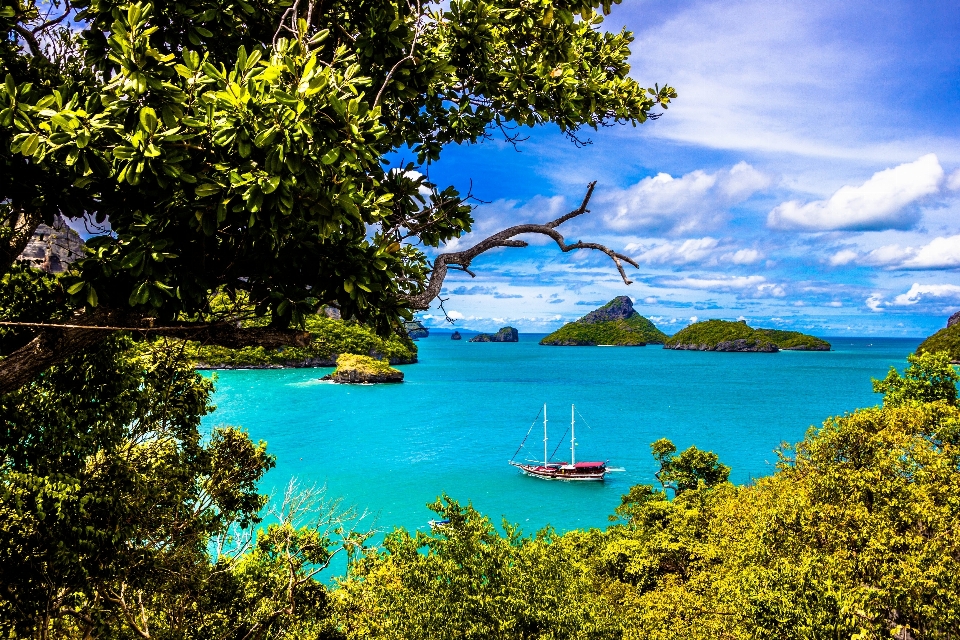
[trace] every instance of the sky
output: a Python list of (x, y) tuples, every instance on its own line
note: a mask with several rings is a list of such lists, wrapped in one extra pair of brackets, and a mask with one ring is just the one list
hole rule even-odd
[(482, 255), (471, 266), (476, 275), (449, 274), (442, 296), (452, 326), (436, 308), (419, 315), (427, 326), (489, 330), (508, 324), (526, 332), (548, 332), (621, 294), (632, 297), (636, 309), (669, 334), (703, 318), (744, 319), (754, 326), (794, 329), (825, 336), (926, 336), (942, 327), (960, 303), (960, 7), (948, 2), (903, 2), (735, 0), (691, 2), (626, 0), (605, 20), (606, 29), (634, 31), (630, 75), (646, 86), (671, 84), (679, 95), (659, 120), (587, 133), (593, 144), (579, 149), (551, 126), (533, 130), (517, 150), (502, 141), (448, 148), (439, 162), (424, 169), (435, 183), (471, 190), (478, 199), (474, 232), (446, 245), (445, 252), (466, 248), (497, 230), (523, 222), (545, 222), (577, 207), (589, 182), (598, 181), (588, 213), (560, 227), (567, 239), (600, 242), (635, 259), (641, 268), (626, 267), (633, 284), (624, 285), (610, 259), (596, 251), (563, 252), (543, 238), (531, 237), (531, 247), (501, 249)]

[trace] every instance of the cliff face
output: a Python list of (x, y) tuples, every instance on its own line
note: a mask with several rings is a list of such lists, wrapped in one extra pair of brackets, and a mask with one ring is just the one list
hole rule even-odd
[(469, 342), (518, 342), (518, 330), (510, 326), (501, 328), (496, 334), (479, 334), (471, 338)]
[(643, 346), (649, 343), (663, 343), (668, 337), (646, 318), (640, 315), (633, 307), (632, 301), (626, 296), (619, 296), (603, 306), (589, 313), (575, 322), (569, 323), (542, 339), (540, 344), (551, 346), (587, 346), (604, 345), (627, 346)]
[(944, 351), (948, 352), (951, 362), (955, 364), (960, 364), (960, 311), (950, 316), (947, 322), (947, 326), (927, 338), (921, 343), (917, 349), (916, 353), (928, 352), (932, 353), (940, 351)]
[(425, 338), (429, 336), (429, 330), (419, 321), (415, 320), (413, 321), (408, 321), (403, 323), (408, 336), (412, 339)]
[(63, 273), (68, 269), (70, 264), (83, 256), (84, 243), (77, 232), (70, 228), (62, 218), (58, 215), (52, 227), (41, 223), (18, 259), (34, 267), (50, 273)]

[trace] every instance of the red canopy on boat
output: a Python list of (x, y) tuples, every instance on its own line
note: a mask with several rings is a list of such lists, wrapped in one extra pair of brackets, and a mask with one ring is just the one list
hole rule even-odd
[(582, 468), (594, 468), (601, 467), (605, 466), (605, 462), (579, 462), (574, 465), (577, 469)]

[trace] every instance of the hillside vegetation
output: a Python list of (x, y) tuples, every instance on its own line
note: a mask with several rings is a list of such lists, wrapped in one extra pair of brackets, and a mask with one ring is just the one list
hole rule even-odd
[(666, 341), (664, 347), (668, 349), (688, 350), (743, 351), (774, 352), (780, 350), (830, 350), (829, 342), (800, 332), (765, 329), (754, 329), (741, 320), (736, 322), (713, 319), (695, 323), (679, 331)]
[(635, 311), (629, 298), (621, 295), (575, 322), (569, 323), (542, 339), (539, 344), (554, 346), (592, 346), (596, 345), (641, 346), (648, 344), (663, 344), (668, 336), (658, 329), (652, 322)]
[(960, 364), (960, 323), (956, 323), (941, 330), (930, 336), (921, 343), (916, 351), (918, 354), (926, 352), (931, 353), (943, 351), (947, 353), (951, 362)]
[(348, 353), (386, 359), (391, 364), (406, 364), (417, 362), (417, 348), (413, 341), (393, 334), (387, 339), (377, 336), (371, 328), (360, 324), (317, 314), (306, 317), (305, 328), (314, 336), (311, 344), (308, 348), (289, 347), (274, 350), (261, 347), (248, 347), (236, 349), (213, 345), (207, 346), (188, 342), (187, 354), (198, 368), (239, 368), (322, 367), (335, 366), (338, 355)]

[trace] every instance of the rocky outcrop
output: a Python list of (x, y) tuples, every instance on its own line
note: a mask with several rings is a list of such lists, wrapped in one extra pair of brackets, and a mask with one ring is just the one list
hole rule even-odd
[(959, 322), (960, 322), (960, 311), (957, 311), (948, 318), (947, 324), (947, 328), (951, 327)]
[(345, 384), (366, 384), (403, 382), (404, 373), (390, 367), (382, 361), (365, 356), (349, 354), (342, 354), (337, 361), (337, 369), (332, 373), (320, 379)]
[(595, 324), (603, 322), (608, 322), (620, 320), (625, 320), (639, 314), (634, 309), (632, 301), (628, 296), (618, 296), (606, 304), (580, 318), (577, 322), (583, 324)]
[[(291, 359), (280, 362), (258, 363), (254, 364), (246, 363), (208, 363), (199, 361), (194, 363), (194, 368), (198, 370), (246, 370), (300, 368), (322, 368), (336, 366), (340, 353), (327, 356), (307, 357), (299, 359)], [(414, 364), (418, 362), (417, 354), (409, 357), (393, 357), (385, 358), (376, 351), (370, 351), (370, 357), (387, 362), (391, 365), (399, 365)]]
[(681, 343), (672, 345), (665, 346), (664, 349), (683, 350), (706, 351), (739, 352), (757, 352), (772, 353), (781, 350), (775, 344), (768, 342), (757, 342), (745, 339), (736, 339), (729, 341), (722, 341), (714, 345), (702, 344), (685, 344)]
[(408, 321), (403, 323), (408, 336), (413, 339), (425, 338), (429, 336), (429, 330), (419, 321), (415, 320), (413, 321)]
[(462, 338), (461, 334), (457, 331), (454, 331), (451, 336), (451, 340), (461, 340)]
[(34, 267), (50, 273), (63, 273), (68, 269), (70, 264), (83, 256), (84, 244), (78, 233), (68, 226), (61, 216), (57, 215), (52, 227), (45, 224), (39, 226), (18, 259)]
[(470, 342), (518, 342), (518, 332), (514, 327), (502, 327), (496, 334), (479, 334), (470, 339)]

